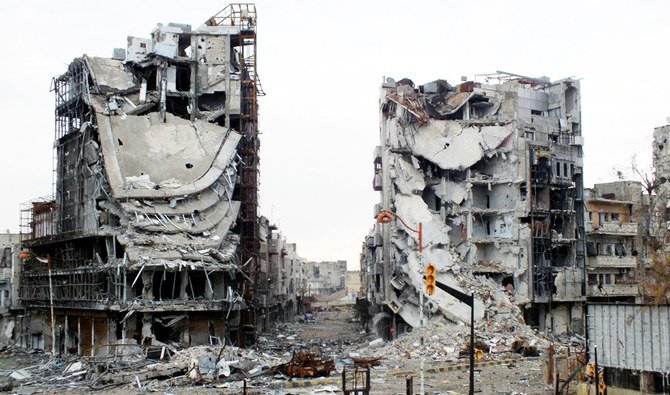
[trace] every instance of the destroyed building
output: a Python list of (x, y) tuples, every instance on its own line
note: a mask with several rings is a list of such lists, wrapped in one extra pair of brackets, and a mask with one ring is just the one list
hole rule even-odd
[(643, 209), (643, 196), (641, 183), (636, 181), (617, 181), (615, 182), (595, 184), (593, 188), (585, 190), (586, 211), (587, 215), (586, 224), (587, 281), (588, 289), (587, 295), (590, 301), (627, 302), (635, 302), (640, 295), (638, 257), (645, 255), (639, 219)]
[(256, 12), (254, 4), (232, 4), (195, 29), (186, 24), (159, 24), (149, 38), (129, 37), (126, 49), (115, 49), (112, 59), (84, 55), (73, 60), (63, 75), (53, 78), (52, 89), (55, 96), (54, 195), (29, 202), (22, 207), (21, 226), (25, 261), (20, 298), (33, 320), (26, 330), (41, 347), (88, 355), (111, 353), (118, 342), (136, 342), (143, 345), (177, 343), (184, 346), (225, 342), (245, 346), (255, 341), (258, 296), (260, 235), (257, 210), (259, 149), (257, 97), (263, 94), (256, 72)]
[(293, 243), (288, 243), (285, 236), (280, 232), (276, 226), (270, 224), (266, 217), (261, 217), (260, 281), (257, 289), (258, 295), (257, 299), (259, 331), (267, 330), (272, 323), (279, 321), (291, 321), (296, 314), (302, 313), (304, 286), (303, 268), (306, 260), (297, 254), (297, 245)]
[(324, 261), (318, 262), (310, 261), (305, 263), (304, 269), (305, 284), (309, 295), (319, 294), (326, 295), (342, 290), (346, 288), (347, 272), (347, 261), (341, 260), (337, 261)]
[[(480, 77), (484, 82), (467, 81), (455, 86), (442, 79), (418, 86), (408, 79), (398, 81), (388, 78), (382, 83), (380, 99), (380, 145), (374, 149), (373, 189), (380, 192), (380, 203), (375, 206), (375, 217), (385, 208), (398, 216), (389, 224), (376, 224), (363, 245), (361, 264), (364, 292), (375, 307), (373, 313), (387, 315), (389, 325), (417, 327), (419, 323), (419, 290), (424, 284), (416, 229), (421, 223), (423, 236), (423, 264), (431, 263), (437, 266), (437, 280), (460, 291), (475, 292), (476, 319), (482, 319), (492, 299), (504, 300), (503, 289), (523, 312), (525, 322), (553, 332), (582, 331), (583, 319), (582, 303), (585, 299), (585, 252), (583, 186), (583, 160), (579, 80), (567, 79), (552, 82), (546, 77), (537, 79), (501, 72)], [(452, 321), (469, 322), (469, 306), (439, 290), (425, 302), (427, 313), (441, 315)], [(496, 284), (492, 289), (484, 286), (492, 281)]]

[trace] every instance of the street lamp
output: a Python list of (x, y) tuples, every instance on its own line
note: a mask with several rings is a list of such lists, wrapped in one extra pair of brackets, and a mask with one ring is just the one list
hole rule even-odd
[[(418, 230), (411, 227), (399, 216), (390, 210), (382, 209), (376, 219), (377, 223), (386, 224), (390, 223), (394, 219), (398, 219), (402, 224), (407, 229), (418, 234), (418, 249), (420, 270), (422, 274), (425, 271), (422, 252), (423, 244), (422, 240), (423, 234), (421, 221), (418, 225)], [(424, 285), (419, 285), (419, 315), (420, 320), (419, 324), (420, 344), (421, 355), (420, 356), (420, 393), (421, 395), (425, 394), (424, 387), (425, 382), (424, 377), (424, 294)]]
[(49, 289), (50, 305), (51, 324), (52, 346), (52, 354), (55, 358), (56, 354), (56, 336), (53, 296), (52, 266), (51, 256), (48, 253), (46, 257), (42, 257), (37, 255), (31, 251), (24, 251), (19, 254), (19, 259), (25, 262), (32, 257), (42, 263), (46, 263), (48, 268)]

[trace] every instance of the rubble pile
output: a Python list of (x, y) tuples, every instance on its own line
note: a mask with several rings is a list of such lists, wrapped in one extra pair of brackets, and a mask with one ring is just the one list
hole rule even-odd
[[(418, 329), (398, 335), (389, 342), (367, 333), (352, 318), (351, 312), (317, 312), (314, 322), (280, 324), (261, 335), (253, 348), (240, 348), (233, 346), (199, 346), (181, 349), (166, 348), (154, 358), (136, 352), (139, 348), (113, 356), (56, 358), (46, 359), (44, 354), (31, 354), (22, 352), (26, 362), (4, 372), (5, 380), (0, 385), (44, 388), (89, 387), (100, 391), (115, 386), (147, 391), (165, 391), (175, 387), (193, 386), (236, 390), (245, 385), (259, 390), (284, 387), (289, 380), (334, 375), (340, 373), (347, 366), (370, 366), (377, 375), (395, 369), (415, 370), (422, 355), (430, 365), (452, 365), (468, 361), (469, 325), (447, 322), (438, 314), (428, 313), (424, 335), (424, 347), (420, 347), (420, 334)], [(495, 287), (481, 286), (477, 293), (485, 301), (488, 318), (475, 323), (475, 344), (478, 360), (499, 360), (544, 354), (551, 344), (550, 340), (523, 323), (518, 310), (505, 294), (487, 298), (486, 294), (493, 291)], [(481, 284), (489, 284), (483, 278)]]

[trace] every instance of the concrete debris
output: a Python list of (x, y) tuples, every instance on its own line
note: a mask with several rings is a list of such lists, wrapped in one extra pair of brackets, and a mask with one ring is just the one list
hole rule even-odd
[(16, 380), (20, 381), (27, 380), (32, 378), (32, 375), (25, 369), (17, 369), (19, 370), (14, 370), (10, 375), (10, 377)]
[[(261, 334), (256, 347), (240, 348), (233, 346), (196, 346), (184, 348), (167, 344), (160, 360), (161, 353), (122, 356), (70, 357), (64, 360), (53, 359), (42, 353), (32, 354), (17, 350), (5, 355), (25, 367), (14, 371), (22, 374), (15, 384), (36, 391), (79, 388), (88, 388), (101, 390), (119, 386), (119, 390), (173, 393), (177, 387), (215, 388), (230, 394), (240, 393), (245, 386), (265, 393), (289, 387), (289, 380), (297, 381), (295, 387), (309, 385), (310, 379), (321, 376), (340, 381), (342, 372), (369, 368), (376, 386), (386, 385), (390, 373), (397, 369), (416, 371), (419, 359), (422, 354), (432, 367), (460, 364), (467, 360), (466, 347), (470, 330), (465, 325), (447, 325), (443, 322), (430, 322), (424, 350), (419, 347), (418, 332), (400, 334), (387, 341), (378, 339), (361, 329), (362, 322), (352, 322), (351, 309), (331, 309), (314, 313), (316, 322), (312, 324), (281, 324)], [(481, 361), (521, 360), (522, 355), (545, 355), (549, 340), (520, 324), (511, 333), (508, 326), (513, 324), (511, 318), (509, 322), (479, 322), (476, 329), (476, 343), (482, 354)]]

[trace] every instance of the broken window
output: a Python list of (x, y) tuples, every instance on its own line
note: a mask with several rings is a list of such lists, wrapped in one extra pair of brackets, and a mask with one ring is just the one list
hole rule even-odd
[(586, 248), (587, 256), (592, 257), (597, 255), (597, 253), (596, 244), (593, 242), (587, 242), (586, 244)]
[(616, 256), (623, 257), (628, 256), (625, 245), (621, 243), (617, 243), (615, 246), (615, 252)]

